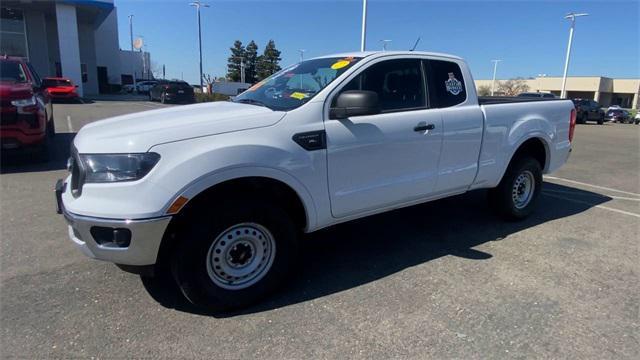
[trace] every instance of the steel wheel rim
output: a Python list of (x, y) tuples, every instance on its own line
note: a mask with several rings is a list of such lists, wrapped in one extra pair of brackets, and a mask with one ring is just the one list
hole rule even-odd
[(229, 290), (240, 290), (251, 286), (261, 280), (268, 272), (273, 264), (276, 250), (275, 241), (271, 233), (264, 227), (255, 223), (242, 223), (230, 227), (219, 234), (209, 248), (206, 259), (207, 272), (210, 278), (216, 285)]
[(527, 206), (530, 202), (533, 197), (533, 194), (535, 190), (535, 179), (533, 173), (527, 170), (519, 174), (514, 183), (512, 190), (512, 198), (514, 205), (517, 209), (521, 209)]

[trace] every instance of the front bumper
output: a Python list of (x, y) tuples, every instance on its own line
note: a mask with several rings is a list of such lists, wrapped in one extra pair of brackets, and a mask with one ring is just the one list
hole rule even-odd
[[(131, 220), (127, 219), (110, 219), (78, 215), (66, 211), (62, 198), (62, 193), (68, 188), (61, 178), (56, 184), (55, 190), (58, 214), (63, 214), (68, 224), (68, 233), (75, 246), (88, 257), (124, 265), (142, 266), (155, 264), (164, 233), (172, 217), (170, 216), (146, 219)], [(98, 243), (92, 234), (91, 230), (96, 227), (119, 229), (129, 229), (131, 236), (128, 247), (105, 246)]]

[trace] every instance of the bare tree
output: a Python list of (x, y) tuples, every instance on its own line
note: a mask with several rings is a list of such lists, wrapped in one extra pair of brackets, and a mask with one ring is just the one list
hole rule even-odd
[(205, 82), (207, 89), (207, 91), (210, 95), (212, 92), (212, 87), (216, 80), (216, 77), (213, 76), (209, 74), (203, 74), (203, 81)]
[(490, 86), (486, 85), (484, 85), (479, 87), (478, 86), (477, 92), (478, 96), (487, 96), (491, 95), (491, 90)]
[(498, 92), (505, 96), (515, 96), (521, 93), (529, 91), (529, 87), (524, 79), (520, 78), (516, 78), (500, 82), (498, 86)]
[(162, 66), (161, 66), (157, 63), (155, 61), (151, 61), (150, 67), (150, 71), (154, 79), (158, 79), (162, 78), (163, 74), (163, 71)]

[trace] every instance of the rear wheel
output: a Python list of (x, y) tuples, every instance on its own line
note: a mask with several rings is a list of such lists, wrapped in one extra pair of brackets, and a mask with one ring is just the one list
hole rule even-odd
[(221, 207), (216, 211), (192, 211), (188, 216), (193, 218), (184, 229), (182, 244), (172, 259), (172, 271), (179, 288), (188, 300), (194, 304), (215, 311), (223, 311), (246, 306), (263, 298), (285, 282), (288, 273), (294, 262), (297, 246), (297, 231), (289, 215), (274, 202), (263, 201), (249, 198), (239, 199), (221, 200)]
[(603, 115), (599, 117), (597, 122), (599, 125), (603, 125), (604, 123), (604, 115)]
[(489, 200), (491, 205), (499, 214), (509, 220), (517, 220), (524, 219), (533, 212), (542, 186), (542, 172), (541, 167), (538, 161), (531, 157), (524, 157), (516, 159), (511, 163), (499, 185), (489, 191)]

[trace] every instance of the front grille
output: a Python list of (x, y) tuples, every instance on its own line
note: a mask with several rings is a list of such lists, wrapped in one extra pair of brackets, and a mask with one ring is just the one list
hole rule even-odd
[(0, 114), (0, 125), (13, 125), (17, 123), (18, 121), (18, 117), (16, 113), (4, 112)]
[(18, 120), (17, 113), (14, 107), (9, 100), (0, 99), (0, 125), (11, 125), (16, 124)]

